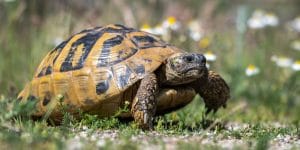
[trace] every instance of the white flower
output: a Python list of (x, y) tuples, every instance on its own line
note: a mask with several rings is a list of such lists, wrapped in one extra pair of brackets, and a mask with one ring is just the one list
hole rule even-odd
[(208, 51), (202, 55), (206, 56), (205, 57), (207, 61), (215, 61), (217, 56), (210, 51)]
[(249, 19), (247, 23), (249, 27), (253, 29), (258, 29), (266, 27), (265, 26), (260, 18), (254, 17), (250, 19)]
[(194, 21), (189, 22), (188, 27), (189, 32), (189, 36), (195, 41), (199, 41), (203, 36), (203, 29), (202, 31), (201, 26), (197, 20), (192, 20)]
[(250, 19), (247, 22), (248, 26), (253, 29), (259, 29), (263, 28), (267, 26), (273, 26), (273, 27), (278, 25), (279, 24), (279, 20), (277, 16), (275, 14), (271, 13), (266, 13), (265, 11), (261, 10), (255, 10), (252, 15)]
[(190, 32), (189, 35), (194, 41), (198, 41), (202, 38), (202, 34), (199, 32)]
[(173, 30), (178, 30), (180, 26), (180, 24), (175, 17), (171, 16), (170, 16), (165, 20), (163, 21), (162, 26), (164, 28), (168, 29), (169, 28)]
[(300, 51), (300, 40), (296, 40), (291, 43), (291, 48), (293, 48), (295, 50)]
[(292, 28), (294, 30), (298, 32), (300, 32), (300, 16), (298, 17), (293, 20), (289, 22), (288, 21), (288, 26)]
[(163, 35), (167, 34), (167, 29), (162, 27), (161, 25), (158, 25), (153, 28), (149, 26), (151, 25), (145, 24), (139, 29), (142, 31), (157, 35)]
[(245, 74), (248, 76), (252, 76), (258, 74), (260, 72), (259, 67), (258, 69), (255, 65), (251, 64), (249, 65), (248, 66), (245, 71)]
[(266, 13), (264, 17), (265, 23), (266, 25), (273, 26), (277, 26), (279, 23), (278, 17), (274, 14), (272, 13), (267, 13), (267, 15)]
[(278, 60), (278, 56), (274, 55), (272, 56), (271, 57), (271, 61), (276, 62)]
[(292, 59), (285, 57), (279, 57), (277, 61), (276, 60), (276, 64), (280, 67), (290, 67), (291, 66), (293, 61), (292, 60)]
[(296, 71), (300, 71), (300, 60), (295, 61), (292, 65), (291, 68)]
[(252, 15), (250, 19), (247, 22), (248, 26), (253, 29), (257, 29), (264, 28), (265, 26), (263, 19), (263, 17), (265, 12), (261, 10), (255, 10)]
[(161, 25), (157, 25), (157, 26), (153, 28), (152, 33), (152, 34), (161, 35), (166, 35), (168, 32), (168, 30)]
[(291, 66), (293, 62), (292, 59), (291, 59), (287, 57), (280, 56), (280, 57), (277, 56), (273, 56), (272, 55), (271, 60), (275, 62), (277, 66), (282, 67), (286, 68), (284, 67), (290, 67)]

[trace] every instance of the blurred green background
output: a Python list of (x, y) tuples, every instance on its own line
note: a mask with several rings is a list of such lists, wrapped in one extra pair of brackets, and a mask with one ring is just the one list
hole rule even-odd
[[(172, 44), (189, 51), (194, 51), (217, 57), (209, 62), (211, 69), (221, 74), (230, 85), (232, 97), (229, 102), (229, 109), (221, 110), (225, 113), (239, 103), (246, 103), (246, 107), (236, 119), (244, 121), (275, 121), (299, 124), (300, 116), (300, 73), (299, 69), (300, 61), (300, 18), (296, 19), (300, 14), (300, 0), (250, 0), (246, 1), (232, 0), (144, 0), (55, 0), (48, 1), (36, 0), (0, 0), (0, 96), (5, 97), (15, 97), (25, 84), (30, 81), (37, 66), (47, 52), (69, 36), (86, 28), (114, 23), (124, 24), (132, 27), (155, 31), (164, 31), (158, 35)], [(161, 27), (167, 24), (168, 27)]]

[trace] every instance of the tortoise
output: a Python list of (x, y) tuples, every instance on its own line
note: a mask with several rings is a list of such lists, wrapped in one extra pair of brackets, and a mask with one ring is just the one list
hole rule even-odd
[(69, 112), (75, 115), (78, 109), (89, 114), (95, 114), (101, 117), (106, 117), (114, 115), (120, 108), (129, 107), (130, 111), (119, 114), (121, 118), (133, 118), (136, 123), (143, 129), (153, 129), (153, 119), (155, 116), (165, 114), (183, 107), (193, 100), (198, 93), (204, 100), (207, 112), (216, 111), (222, 106), (226, 107), (226, 102), (230, 96), (230, 90), (228, 86), (221, 76), (212, 71), (208, 71), (205, 58), (202, 54), (194, 53), (190, 53), (169, 44), (161, 40), (152, 34), (118, 24), (112, 24), (104, 26), (87, 29), (73, 35), (68, 39), (64, 41), (47, 54), (38, 67), (31, 82), (27, 84), (17, 97), (23, 102), (30, 100), (36, 100), (36, 110), (33, 116), (40, 117), (48, 113), (50, 118), (56, 122), (62, 121), (62, 116), (61, 105)]

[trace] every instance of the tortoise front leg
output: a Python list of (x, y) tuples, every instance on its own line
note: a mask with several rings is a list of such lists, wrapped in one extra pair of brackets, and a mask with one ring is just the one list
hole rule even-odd
[(147, 75), (141, 82), (136, 95), (133, 101), (131, 111), (132, 114), (136, 123), (143, 129), (153, 129), (153, 118), (156, 112), (157, 103), (157, 99), (156, 99), (158, 92), (158, 85), (156, 76), (154, 73), (150, 73), (152, 74)]
[(209, 70), (207, 79), (199, 79), (191, 83), (191, 87), (193, 87), (197, 93), (199, 93), (202, 98), (204, 99), (205, 105), (207, 109), (206, 113), (208, 113), (213, 110), (215, 113), (221, 106), (225, 107), (226, 105), (227, 100), (230, 98), (230, 89), (229, 87), (222, 77), (218, 74), (212, 71), (210, 71)]

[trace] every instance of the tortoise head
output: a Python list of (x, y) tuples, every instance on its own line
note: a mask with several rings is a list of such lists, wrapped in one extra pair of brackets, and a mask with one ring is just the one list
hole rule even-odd
[(166, 60), (163, 71), (165, 79), (164, 83), (170, 85), (178, 85), (188, 83), (196, 80), (197, 79), (203, 78), (207, 78), (208, 70), (206, 66), (206, 59), (202, 54), (192, 53), (177, 53), (172, 55)]

